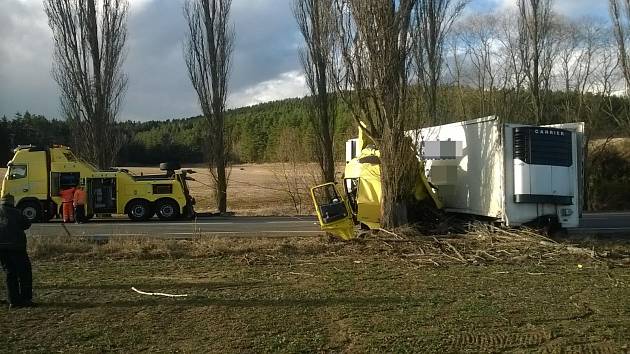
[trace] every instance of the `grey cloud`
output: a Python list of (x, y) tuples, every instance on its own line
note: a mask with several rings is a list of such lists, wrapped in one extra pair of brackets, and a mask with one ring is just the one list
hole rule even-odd
[[(147, 3), (129, 19), (129, 53), (125, 68), (129, 74), (129, 87), (125, 112), (129, 117), (137, 119), (182, 117), (199, 114), (196, 96), (189, 82), (182, 54), (182, 44), (186, 33), (186, 24), (182, 13), (183, 1), (156, 0)], [(282, 81), (285, 74), (300, 69), (297, 57), (298, 34), (290, 8), (290, 0), (234, 0), (232, 11), (232, 19), (236, 36), (230, 84), (229, 88), (233, 97), (229, 102), (235, 105), (241, 105), (259, 102), (257, 97), (248, 98), (244, 97), (261, 83), (274, 79)], [(285, 89), (270, 86), (268, 90), (277, 90), (277, 98), (285, 97)]]
[(51, 116), (57, 116), (58, 99), (56, 86), (50, 77), (52, 45), (51, 35), (41, 8), (41, 2), (26, 2), (11, 0), (0, 0), (0, 115), (12, 115), (18, 111), (44, 112)]
[(182, 13), (182, 1), (169, 1), (159, 0), (146, 3), (141, 9), (131, 12), (128, 24), (128, 36), (127, 57), (124, 68), (129, 78), (129, 84), (122, 118), (140, 120), (174, 118), (197, 115), (198, 111), (195, 95), (188, 79), (182, 55), (182, 43), (185, 33), (185, 23)]
[(233, 20), (236, 27), (236, 39), (235, 54), (232, 77), (232, 86), (233, 90), (239, 90), (249, 85), (252, 81), (257, 82), (268, 80), (287, 72), (299, 69), (299, 63), (297, 53), (297, 49), (300, 42), (299, 34), (291, 10), (291, 0), (235, 0), (233, 4)]
[[(128, 45), (124, 71), (128, 74), (129, 84), (125, 101), (120, 118), (140, 120), (173, 118), (199, 114), (196, 96), (189, 82), (182, 55), (182, 44), (185, 34), (186, 27), (182, 12), (183, 0), (144, 0), (140, 3), (131, 0), (132, 4), (128, 25)], [(233, 0), (232, 19), (236, 32), (236, 38), (230, 88), (238, 98), (233, 100), (234, 104), (249, 104), (258, 101), (261, 96), (271, 98), (287, 96), (287, 89), (280, 87), (286, 81), (289, 88), (295, 87), (295, 79), (285, 80), (287, 74), (299, 71), (297, 48), (300, 39), (291, 13), (290, 0)], [(27, 110), (53, 117), (58, 116), (58, 90), (50, 75), (52, 44), (51, 34), (47, 26), (41, 0), (0, 0), (0, 114), (11, 115), (17, 111)], [(273, 81), (277, 85), (263, 85), (269, 92), (260, 93), (260, 83)], [(249, 100), (245, 96), (253, 89), (258, 95)], [(301, 91), (296, 89), (296, 95), (301, 95)]]
[(589, 17), (608, 18), (609, 15), (608, 10), (608, 0), (557, 0), (554, 4), (554, 10), (563, 15), (575, 18), (585, 16)]

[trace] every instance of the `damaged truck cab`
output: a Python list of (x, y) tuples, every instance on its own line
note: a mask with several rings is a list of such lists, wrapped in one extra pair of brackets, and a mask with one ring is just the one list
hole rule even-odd
[(46, 222), (60, 214), (61, 199), (60, 194), (61, 190), (82, 185), (87, 193), (86, 216), (91, 217), (98, 214), (127, 214), (131, 220), (138, 221), (147, 220), (156, 215), (163, 220), (173, 220), (183, 217), (192, 217), (194, 213), (194, 200), (190, 195), (187, 184), (187, 175), (194, 172), (189, 170), (181, 170), (177, 164), (167, 163), (161, 165), (164, 174), (137, 176), (124, 169), (100, 170), (77, 157), (68, 147), (56, 146), (49, 148), (39, 148), (32, 146), (21, 146), (16, 148), (14, 157), (8, 164), (8, 169), (2, 183), (1, 196), (9, 194), (14, 195), (16, 205), (31, 222)]
[[(359, 129), (359, 137), (346, 142), (346, 164), (343, 177), (343, 193), (339, 193), (338, 186), (334, 183), (329, 183), (317, 186), (311, 189), (311, 193), (320, 225), (322, 230), (328, 232), (346, 240), (353, 238), (355, 225), (359, 225), (363, 228), (374, 229), (380, 229), (381, 205), (380, 153), (364, 134), (363, 129)], [(419, 178), (410, 194), (416, 201), (427, 201), (438, 209), (442, 208), (443, 204), (438, 195), (431, 186), (428, 179), (422, 172), (424, 164), (418, 160)]]

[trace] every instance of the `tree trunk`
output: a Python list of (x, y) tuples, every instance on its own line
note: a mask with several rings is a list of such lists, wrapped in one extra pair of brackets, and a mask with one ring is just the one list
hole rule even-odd
[(220, 213), (225, 213), (227, 210), (227, 188), (226, 165), (224, 161), (222, 163), (221, 161), (217, 163), (216, 170), (217, 179), (216, 184), (216, 196), (217, 208)]
[(329, 94), (325, 91), (319, 92), (320, 98), (320, 115), (321, 113), (320, 122), (320, 148), (322, 156), (321, 161), (321, 166), (320, 166), (322, 174), (323, 182), (335, 182), (335, 166), (333, 145), (334, 133), (334, 118), (330, 115), (335, 114), (331, 109), (330, 99)]
[(325, 182), (335, 182), (335, 163), (334, 158), (333, 145), (329, 136), (328, 139), (324, 139), (324, 142), (322, 148), (323, 152), (322, 163), (322, 176)]
[(380, 173), (382, 198), (381, 209), (381, 227), (388, 229), (394, 228), (408, 223), (407, 206), (407, 201), (413, 192), (413, 187), (418, 176), (416, 167), (418, 163), (407, 138), (386, 127), (383, 133), (383, 142), (381, 146), (389, 147), (380, 150), (381, 160)]
[[(211, 161), (214, 161), (215, 171), (215, 183), (216, 199), (218, 212), (223, 213), (227, 212), (227, 173), (226, 175), (227, 162), (224, 123), (224, 118), (222, 113), (215, 113), (215, 125), (212, 133), (210, 139), (216, 139), (214, 142), (214, 155), (210, 157)], [(221, 107), (219, 106), (219, 102), (215, 102), (214, 112), (221, 112)]]

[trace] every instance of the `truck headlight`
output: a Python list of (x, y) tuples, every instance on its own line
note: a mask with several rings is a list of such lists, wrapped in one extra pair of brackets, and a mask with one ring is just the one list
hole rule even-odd
[(572, 215), (573, 214), (573, 210), (572, 209), (564, 208), (562, 209), (561, 210), (561, 215), (564, 217), (568, 217)]

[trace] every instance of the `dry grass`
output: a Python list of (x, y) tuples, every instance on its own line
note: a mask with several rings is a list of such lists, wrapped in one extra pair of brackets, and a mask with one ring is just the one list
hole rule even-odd
[[(287, 182), (283, 180), (283, 165), (279, 163), (271, 163), (267, 164), (246, 164), (233, 166), (230, 175), (228, 194), (228, 209), (240, 215), (263, 215), (267, 216), (296, 215), (296, 207), (291, 198)], [(212, 178), (205, 167), (197, 166), (193, 168), (197, 173), (192, 176), (196, 181), (189, 181), (190, 192), (197, 201), (196, 210), (201, 211), (212, 211), (216, 209), (216, 205), (214, 201), (214, 191), (212, 187)], [(302, 204), (298, 206), (302, 214), (311, 214), (313, 209), (308, 190), (311, 186), (311, 181), (317, 170), (316, 164), (302, 164), (296, 175), (292, 177), (294, 182), (300, 185), (299, 196)], [(142, 173), (146, 174), (159, 173), (159, 169), (150, 167), (136, 168), (131, 167), (130, 172), (138, 174)]]
[(29, 252), (32, 258), (60, 260), (81, 259), (173, 259), (219, 257), (237, 257), (250, 255), (258, 257), (268, 254), (317, 254), (333, 251), (343, 246), (340, 242), (327, 243), (323, 237), (304, 236), (292, 234), (290, 238), (281, 235), (256, 233), (249, 235), (230, 236), (200, 235), (188, 240), (179, 240), (150, 237), (112, 237), (104, 241), (96, 241), (84, 238), (63, 236), (53, 237), (31, 237), (29, 241)]
[(620, 152), (624, 158), (630, 160), (630, 138), (614, 138), (610, 139), (598, 139), (591, 141), (590, 147), (591, 151), (602, 147), (605, 143), (607, 147), (614, 149)]
[(363, 257), (376, 257), (388, 256), (416, 264), (438, 266), (453, 264), (465, 264), (476, 265), (494, 263), (520, 263), (533, 260), (539, 264), (551, 264), (566, 257), (588, 259), (594, 262), (630, 266), (630, 246), (627, 242), (577, 241), (557, 242), (532, 231), (524, 230), (516, 232), (479, 225), (467, 234), (442, 236), (419, 236), (408, 230), (401, 230), (396, 233), (386, 232), (371, 232), (351, 242), (343, 242), (323, 236), (293, 235), (289, 238), (271, 234), (258, 234), (233, 236), (199, 235), (187, 240), (162, 239), (153, 237), (113, 237), (105, 241), (97, 241), (76, 237), (32, 237), (29, 243), (30, 254), (36, 259), (112, 259), (174, 259), (219, 257), (246, 257), (273, 262), (277, 256), (309, 255), (313, 256), (336, 255)]
[[(76, 239), (31, 239), (37, 308), (12, 311), (0, 307), (0, 344), (6, 352), (292, 352), (345, 352), (349, 353), (416, 352), (584, 352), (591, 353), (626, 352), (630, 345), (628, 308), (630, 292), (629, 244), (558, 244), (532, 234), (511, 236), (482, 228), (468, 235), (432, 238), (385, 234), (344, 243), (324, 238), (275, 239), (271, 238), (199, 238), (188, 241), (136, 239), (114, 239), (103, 245)], [(189, 295), (178, 299), (136, 294), (131, 287), (145, 291)]]

